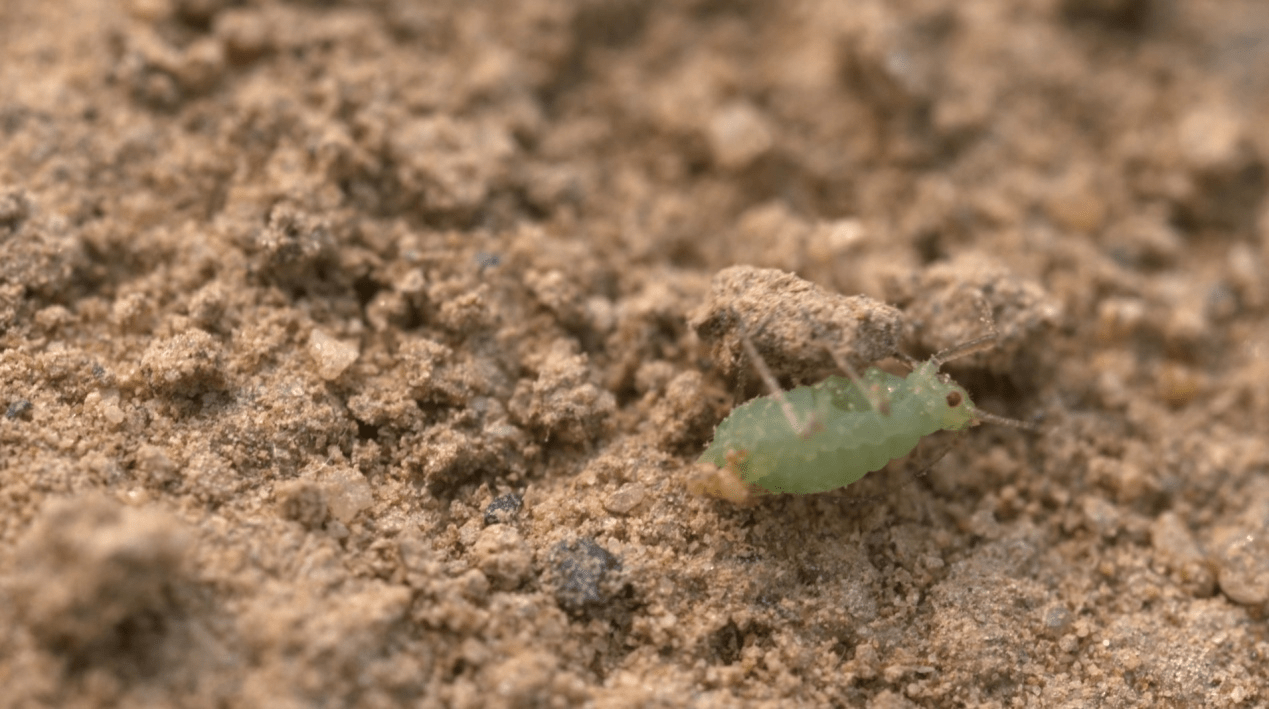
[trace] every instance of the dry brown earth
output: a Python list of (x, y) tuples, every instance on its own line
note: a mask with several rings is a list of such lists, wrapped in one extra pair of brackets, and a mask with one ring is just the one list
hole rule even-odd
[[(0, 706), (539, 707), (1265, 706), (1269, 699), (1269, 306), (1269, 10), (1257, 0), (437, 0), (64, 0), (4, 0), (0, 19)], [(780, 292), (732, 302), (763, 316), (753, 335), (787, 380), (824, 368), (818, 336), (862, 359), (865, 343), (820, 316), (852, 311), (831, 293), (890, 303), (901, 350), (918, 357), (981, 333), (984, 304), (1001, 334), (999, 347), (948, 368), (985, 410), (1040, 422), (1041, 434), (981, 425), (916, 482), (905, 462), (838, 493), (767, 499), (748, 509), (688, 494), (686, 482), (715, 425), (740, 396), (761, 391), (735, 346), (701, 338), (713, 276), (733, 264), (785, 270), (826, 289), (814, 304)]]

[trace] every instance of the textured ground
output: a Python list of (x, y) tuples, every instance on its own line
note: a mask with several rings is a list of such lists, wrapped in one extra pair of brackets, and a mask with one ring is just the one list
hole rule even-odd
[[(1269, 166), (1269, 10), (1255, 0), (656, 0), (331, 1), (212, 0), (6, 0), (0, 17), (0, 706), (724, 707), (739, 706), (1265, 706), (1269, 699)], [(948, 367), (984, 410), (1041, 424), (1039, 434), (984, 424), (958, 439), (925, 477), (919, 461), (900, 462), (843, 491), (738, 506), (689, 493), (697, 458), (732, 404), (763, 390), (734, 330), (734, 313), (786, 385), (831, 371), (825, 342), (861, 363), (887, 336), (918, 358), (997, 327), (999, 346)], [(756, 291), (713, 276), (733, 264), (785, 270), (825, 289), (771, 276)], [(872, 335), (831, 314), (885, 313)]]

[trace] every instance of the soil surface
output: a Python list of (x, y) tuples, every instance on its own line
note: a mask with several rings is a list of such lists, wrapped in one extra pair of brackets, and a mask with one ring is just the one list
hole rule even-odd
[[(1269, 100), (1269, 9), (1256, 0), (490, 0), (486, 1), (8, 0), (0, 3), (0, 706), (539, 707), (1265, 706), (1269, 701)], [(912, 455), (841, 491), (763, 497), (747, 507), (702, 495), (700, 455), (729, 409), (765, 389), (746, 336), (784, 388), (899, 352), (918, 359), (995, 330), (996, 345), (945, 367), (985, 411), (1035, 424), (1037, 432), (990, 424), (932, 437)]]

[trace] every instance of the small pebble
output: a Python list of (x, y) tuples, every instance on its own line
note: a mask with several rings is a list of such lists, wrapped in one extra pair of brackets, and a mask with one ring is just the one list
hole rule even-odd
[(336, 339), (319, 329), (314, 329), (310, 336), (308, 346), (310, 355), (317, 366), (317, 373), (324, 380), (331, 381), (337, 378), (359, 358), (359, 350), (356, 344), (344, 342)]
[(622, 568), (618, 558), (591, 539), (583, 538), (570, 543), (561, 541), (551, 553), (556, 600), (562, 608), (573, 613), (583, 612), (589, 608), (601, 605), (611, 596), (609, 577)]
[(1047, 609), (1044, 613), (1042, 621), (1044, 630), (1048, 635), (1057, 636), (1064, 634), (1070, 626), (1073, 620), (1071, 612), (1066, 608), (1062, 606), (1054, 606)]
[(484, 521), (485, 525), (506, 524), (513, 520), (518, 514), (523, 505), (523, 497), (516, 493), (507, 493), (496, 498), (488, 505), (484, 513)]
[(743, 168), (768, 151), (774, 145), (774, 138), (766, 120), (760, 111), (749, 103), (737, 102), (724, 107), (715, 114), (708, 124), (707, 135), (712, 154), (719, 165), (727, 169), (739, 169)]
[(5, 415), (5, 419), (12, 420), (20, 418), (25, 420), (29, 420), (33, 406), (30, 401), (23, 399), (9, 403)]
[(325, 489), (326, 499), (330, 508), (331, 515), (345, 524), (353, 520), (357, 514), (371, 506), (374, 501), (373, 494), (367, 479), (358, 471), (348, 466), (339, 466), (331, 469), (323, 474), (320, 479)]
[(1119, 511), (1115, 505), (1100, 497), (1088, 496), (1081, 501), (1081, 506), (1086, 526), (1091, 530), (1106, 538), (1114, 537), (1118, 533), (1121, 521)]
[(113, 404), (104, 404), (101, 410), (103, 417), (113, 426), (119, 426), (125, 419), (125, 415), (121, 408)]
[(1244, 527), (1223, 527), (1214, 534), (1216, 558), (1218, 565), (1218, 583), (1222, 592), (1234, 602), (1245, 605), (1260, 605), (1269, 601), (1269, 535), (1262, 530), (1254, 530)]
[(646, 497), (646, 491), (643, 485), (636, 483), (631, 483), (622, 486), (602, 503), (607, 511), (614, 514), (625, 515), (629, 513), (641, 504)]

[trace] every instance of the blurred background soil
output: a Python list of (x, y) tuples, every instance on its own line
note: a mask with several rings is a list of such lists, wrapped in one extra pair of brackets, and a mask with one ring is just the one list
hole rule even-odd
[[(503, 1), (5, 0), (0, 18), (0, 706), (534, 707), (929, 706), (1264, 706), (1269, 700), (1269, 122), (1269, 8), (1254, 0), (509, 0)], [(889, 303), (900, 350), (917, 357), (984, 333), (986, 312), (1000, 333), (998, 347), (948, 367), (984, 410), (1040, 424), (1039, 434), (986, 424), (952, 440), (950, 452), (923, 477), (919, 461), (898, 462), (847, 490), (739, 506), (687, 493), (696, 460), (729, 407), (762, 390), (755, 372), (706, 324), (717, 298), (765, 320), (749, 327), (788, 385), (811, 378), (823, 340), (862, 359), (866, 336), (820, 315), (850, 309), (835, 293)], [(772, 285), (736, 293), (711, 278), (733, 264), (784, 270), (823, 288), (813, 313)]]

